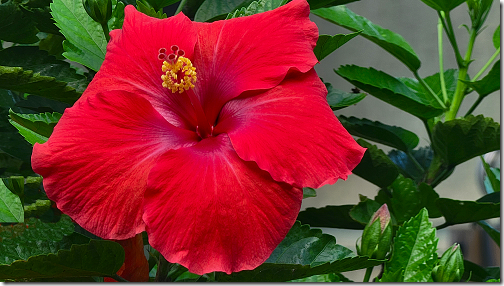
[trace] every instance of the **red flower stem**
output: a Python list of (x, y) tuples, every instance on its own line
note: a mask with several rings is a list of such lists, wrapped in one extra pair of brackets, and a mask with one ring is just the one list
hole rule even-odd
[(202, 138), (206, 138), (212, 135), (213, 128), (208, 121), (205, 114), (200, 102), (192, 89), (190, 89), (186, 91), (186, 92), (193, 106), (196, 113), (197, 121), (197, 131), (198, 135)]

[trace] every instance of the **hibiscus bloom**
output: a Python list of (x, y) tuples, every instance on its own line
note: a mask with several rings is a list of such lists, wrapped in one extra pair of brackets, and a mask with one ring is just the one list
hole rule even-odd
[(317, 61), (313, 52), (318, 36), (318, 28), (309, 19), (309, 6), (305, 0), (295, 0), (275, 10), (255, 15), (211, 23), (194, 23), (182, 14), (161, 20), (137, 12), (133, 6), (126, 6), (123, 29), (112, 31), (105, 59), (100, 69), (80, 99), (64, 113), (47, 143), (34, 145), (32, 164), (35, 171), (44, 177), (44, 187), (49, 198), (85, 229), (105, 239), (126, 239), (146, 230), (151, 244), (170, 262), (182, 264), (194, 273), (201, 274), (213, 271), (232, 272), (255, 268), (267, 259), (295, 222), (302, 200), (302, 187), (319, 187), (347, 177), (359, 162), (364, 152), (341, 125), (326, 102), (327, 90), (313, 69)]

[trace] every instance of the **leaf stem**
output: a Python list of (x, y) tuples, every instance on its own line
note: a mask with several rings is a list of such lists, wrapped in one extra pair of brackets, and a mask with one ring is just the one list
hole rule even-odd
[(436, 99), (440, 106), (444, 109), (446, 109), (446, 105), (440, 99), (430, 87), (430, 86), (427, 85), (423, 79), (419, 76), (417, 71), (415, 71), (413, 72), (415, 77), (428, 93), (430, 93), (431, 96)]
[(423, 173), (425, 172), (425, 170), (414, 157), (409, 150), (406, 153), (407, 157), (411, 160), (417, 169)]
[(176, 15), (180, 12), (181, 12), (184, 7), (186, 4), (187, 0), (181, 0), (181, 1), (174, 15)]
[(467, 112), (465, 115), (466, 116), (470, 115), (482, 101), (485, 97), (480, 95), (478, 98)]
[(110, 31), (106, 22), (105, 23), (101, 23), (101, 26), (105, 35), (107, 42), (111, 41), (110, 40), (110, 34), (109, 36)]
[(441, 11), (437, 13), (439, 17), (442, 21), (441, 21), (451, 45), (454, 51), (457, 63), (459, 69), (464, 66), (464, 62), (460, 53), (455, 36), (453, 29), (449, 12), (447, 13), (443, 13), (445, 12)]
[(464, 59), (464, 65), (459, 70), (458, 80), (453, 100), (449, 110), (446, 114), (445, 120), (447, 121), (451, 120), (455, 118), (465, 95), (466, 83), (462, 81), (465, 80), (467, 75), (468, 67), (469, 66), (473, 48), (477, 34), (475, 30), (471, 29), (470, 37), (467, 50)]
[(364, 277), (363, 282), (369, 282), (371, 274), (372, 274), (372, 271), (374, 267), (370, 267), (366, 269), (366, 272)]
[(442, 20), (438, 18), (438, 26), (437, 24), (438, 32), (438, 47), (439, 59), (440, 79), (441, 89), (443, 97), (444, 103), (448, 105), (448, 99), (444, 75), (443, 58), (443, 33), (442, 35), (443, 29)]
[(500, 53), (500, 46), (496, 51), (486, 63), (482, 68), (474, 77), (471, 81), (472, 82), (476, 81), (486, 70)]

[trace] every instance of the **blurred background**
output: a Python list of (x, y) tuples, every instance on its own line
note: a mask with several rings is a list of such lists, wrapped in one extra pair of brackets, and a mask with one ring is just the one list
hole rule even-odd
[[(422, 78), (439, 72), (437, 41), (437, 26), (438, 20), (436, 11), (419, 0), (373, 0), (349, 3), (347, 7), (354, 12), (385, 28), (402, 35), (415, 51), (422, 63), (419, 73)], [(315, 68), (319, 76), (335, 88), (349, 92), (355, 87), (337, 75), (333, 70), (341, 65), (352, 64), (364, 67), (373, 67), (394, 76), (413, 77), (409, 69), (398, 60), (370, 41), (358, 36), (347, 43), (323, 60)], [(440, 230), (436, 233), (439, 238), (438, 253), (441, 254), (455, 242), (460, 243), (465, 259), (483, 266), (500, 266), (500, 249), (477, 224), (462, 224)], [(371, 96), (367, 96), (364, 100), (353, 106), (336, 111), (336, 115), (355, 116), (402, 127), (417, 134), (420, 139), (419, 148), (428, 145), (428, 137), (423, 124), (419, 119)], [(374, 198), (379, 188), (355, 175), (351, 175), (346, 181), (340, 180), (336, 184), (325, 186), (317, 190), (317, 197), (304, 199), (301, 210), (311, 207), (322, 207), (326, 205), (355, 204), (359, 202), (359, 194)], [(460, 200), (475, 200), (486, 194), (479, 171), (480, 159), (478, 157), (457, 166), (452, 175), (434, 189), (442, 197)], [(477, 38), (473, 51), (473, 59), (468, 74), (472, 76), (478, 72), (495, 51), (492, 41), (493, 34), (500, 22), (500, 9), (498, 1), (493, 1), (493, 5), (486, 22), (486, 28)], [(461, 54), (465, 54), (469, 36), (462, 24), (471, 25), (466, 3), (450, 12)], [(472, 114), (483, 114), (500, 123), (500, 93), (496, 92), (484, 99)], [(363, 231), (323, 228), (324, 232), (335, 236), (338, 243), (355, 250), (355, 242)], [(341, 33), (348, 34), (350, 31), (335, 25), (312, 14), (311, 19), (318, 25), (320, 34), (334, 35)], [(457, 68), (454, 54), (446, 35), (443, 40), (444, 52), (444, 69)], [(467, 95), (459, 111), (459, 116), (464, 115), (477, 98), (477, 93)], [(350, 279), (361, 282), (364, 272), (355, 271), (344, 274)], [(488, 221), (500, 230), (500, 218)], [(442, 224), (445, 220), (441, 218), (432, 220), (434, 226)], [(494, 163), (500, 166), (500, 156), (494, 156)], [(386, 153), (392, 148), (378, 144)]]

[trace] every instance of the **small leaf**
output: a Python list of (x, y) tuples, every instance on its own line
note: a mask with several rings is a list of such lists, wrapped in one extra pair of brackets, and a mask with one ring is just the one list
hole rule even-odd
[(382, 188), (389, 186), (397, 177), (399, 175), (399, 171), (396, 166), (387, 156), (384, 152), (375, 145), (369, 143), (359, 138), (356, 142), (363, 147), (367, 148), (367, 149), (360, 163), (354, 168), (353, 173), (366, 180)]
[(311, 197), (315, 197), (317, 196), (316, 191), (315, 189), (307, 187), (306, 187), (304, 188), (303, 189), (303, 199)]
[(311, 229), (306, 225), (302, 225), (298, 222), (296, 222), (283, 241), (278, 245), (266, 262), (253, 270), (247, 270), (234, 273), (227, 275), (223, 273), (216, 273), (216, 281), (223, 282), (237, 282), (244, 281), (267, 282), (280, 282), (303, 278), (321, 274), (345, 272), (369, 267), (380, 264), (382, 260), (376, 260), (361, 256), (354, 256), (349, 249), (337, 244), (335, 238), (327, 234), (323, 234), (321, 230), (315, 229)]
[(24, 219), (24, 215), (23, 206), (19, 197), (10, 191), (5, 184), (3, 180), (0, 180), (0, 223), (11, 223), (22, 222)]
[(371, 219), (373, 215), (381, 206), (381, 204), (371, 199), (366, 198), (368, 197), (363, 196), (364, 199), (361, 198), (361, 201), (355, 206), (351, 209), (349, 214), (354, 220), (359, 222), (365, 226)]
[(388, 154), (388, 156), (393, 163), (398, 167), (400, 171), (404, 176), (412, 179), (419, 183), (425, 179), (426, 173), (432, 161), (433, 155), (432, 149), (427, 146), (418, 149), (409, 151), (409, 154), (402, 151), (396, 150), (391, 150)]
[[(485, 183), (485, 187), (487, 183), (487, 179), (490, 184), (490, 188), (486, 188), (488, 193), (495, 192), (500, 192), (500, 169), (499, 172), (499, 176), (496, 176), (496, 174), (492, 169), (496, 170), (494, 169), (496, 168), (491, 168), (489, 164), (485, 161), (483, 157), (480, 157), (485, 171), (486, 172)], [(492, 192), (488, 192), (488, 189), (492, 190), (490, 191)]]
[(438, 11), (443, 11), (447, 12), (452, 10), (461, 4), (465, 2), (465, 0), (422, 0), (422, 2), (423, 2), (432, 8)]
[(114, 275), (122, 265), (124, 260), (124, 251), (121, 245), (113, 241), (99, 240), (91, 240), (89, 244), (81, 245), (73, 245), (70, 250), (61, 250), (56, 254), (39, 255), (31, 257), (27, 260), (16, 261), (9, 265), (0, 265), (0, 279), (42, 278), (61, 277), (77, 277), (100, 276), (107, 276)]
[(416, 116), (422, 119), (428, 119), (439, 115), (443, 113), (443, 109), (439, 105), (436, 100), (421, 94), (417, 94), (401, 81), (381, 71), (369, 67), (369, 69), (353, 65), (344, 65), (339, 67), (335, 72), (349, 82), (379, 99)]
[(54, 0), (50, 5), (51, 13), (62, 33), (66, 39), (63, 43), (63, 47), (65, 51), (64, 56), (68, 59), (79, 63), (96, 71), (98, 71), (105, 57), (107, 41), (100, 24), (94, 21), (87, 13), (82, 5), (82, 1), (66, 0)]
[(469, 114), (469, 116), (445, 122), (439, 122), (434, 126), (432, 134), (432, 145), (435, 152), (443, 159), (445, 164), (449, 167), (453, 167), (466, 161), (474, 157), (496, 150), (500, 150), (500, 124), (493, 121), (493, 118), (486, 118), (482, 115), (474, 116)]
[(364, 226), (358, 222), (352, 219), (349, 213), (355, 205), (342, 205), (338, 206), (328, 206), (321, 208), (315, 208), (311, 207), (299, 213), (297, 219), (304, 224), (308, 224), (313, 227), (326, 227), (348, 229), (364, 229)]
[(493, 35), (493, 39), (492, 37), (493, 43), (495, 48), (498, 49), (500, 46), (500, 24), (496, 29)]
[(58, 122), (62, 115), (58, 113), (49, 113), (49, 112), (41, 114), (18, 114), (10, 110), (10, 116), (11, 120), (9, 120), (13, 126), (17, 128), (22, 136), (31, 144), (39, 143), (41, 144), (46, 142), (51, 134), (57, 122)]
[(310, 4), (310, 9), (312, 10), (320, 8), (329, 7), (334, 6), (347, 4), (353, 2), (358, 1), (360, 0), (308, 0), (309, 6)]
[(328, 91), (327, 98), (328, 103), (332, 110), (337, 110), (353, 105), (357, 103), (366, 97), (366, 93), (351, 93), (342, 91), (338, 89), (334, 89), (330, 83), (324, 83)]
[(500, 217), (500, 203), (455, 200), (446, 198), (439, 198), (435, 203), (445, 218), (447, 225), (462, 224), (462, 223), (475, 222), (492, 218)]
[[(251, 0), (205, 0), (196, 12), (194, 20), (198, 22), (212, 22), (216, 20), (226, 19), (229, 13), (235, 14), (237, 10), (241, 10), (241, 8), (245, 8), (244, 13), (246, 13), (246, 10), (253, 1)], [(264, 11), (272, 10), (273, 9), (279, 7), (283, 0), (264, 0)], [(254, 6), (253, 4), (250, 11), (252, 11)], [(237, 15), (241, 14), (237, 11)], [(259, 1), (263, 3), (263, 0)]]
[(349, 34), (337, 34), (333, 36), (327, 35), (320, 35), (317, 41), (316, 47), (314, 49), (314, 53), (319, 61), (320, 61), (326, 57), (340, 47), (361, 33), (360, 31)]
[(272, 10), (280, 6), (282, 2), (281, 0), (259, 0), (257, 1), (253, 1), (246, 7), (242, 7), (239, 9), (237, 9), (233, 12), (227, 14), (226, 20), (228, 19), (241, 17), (246, 16), (248, 16), (260, 13), (267, 11)]
[[(417, 215), (406, 222), (400, 227), (394, 240), (392, 254), (390, 261), (386, 262), (383, 276), (380, 282), (432, 282), (431, 272), (435, 265), (437, 260), (437, 246), (438, 240), (436, 237), (436, 230), (432, 226), (428, 219), (429, 215), (427, 209), (422, 209)], [(390, 273), (402, 273), (399, 275), (395, 275), (394, 280), (390, 280)]]
[(112, 0), (112, 2), (113, 10), (111, 19), (109, 20), (107, 24), (109, 28), (109, 30), (120, 29), (122, 28), (123, 23), (125, 15), (124, 11), (125, 7), (125, 4), (119, 0)]
[(180, 1), (181, 0), (144, 0), (147, 2), (156, 10), (154, 11), (160, 11), (165, 7)]
[(163, 19), (167, 18), (167, 15), (161, 10), (157, 10), (151, 6), (145, 4), (141, 1), (139, 1), (137, 0), (137, 9), (138, 11), (147, 15), (154, 18)]
[(477, 222), (488, 234), (496, 244), (500, 247), (500, 231), (494, 228), (485, 221), (482, 220)]
[(472, 88), (478, 93), (480, 97), (485, 97), (491, 93), (500, 90), (500, 60), (498, 60), (493, 66), (486, 76), (480, 80), (474, 82), (464, 81), (468, 86)]
[(348, 29), (354, 32), (361, 31), (362, 36), (378, 45), (390, 53), (406, 65), (410, 70), (415, 71), (419, 69), (420, 65), (420, 61), (414, 51), (402, 36), (391, 31), (374, 24), (365, 18), (356, 14), (343, 5), (327, 8), (323, 8), (311, 11), (316, 15), (335, 24)]
[(39, 41), (38, 37), (36, 35), (38, 31), (32, 18), (24, 15), (17, 1), (9, 0), (7, 1), (2, 1), (0, 5), (0, 40), (10, 42), (25, 44), (30, 44)]
[(355, 117), (346, 117), (341, 114), (338, 118), (345, 128), (350, 134), (395, 148), (406, 152), (415, 148), (419, 144), (419, 139), (414, 133), (397, 126), (390, 126), (377, 121), (371, 121), (367, 119), (359, 119)]

